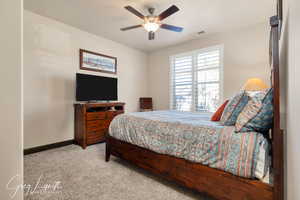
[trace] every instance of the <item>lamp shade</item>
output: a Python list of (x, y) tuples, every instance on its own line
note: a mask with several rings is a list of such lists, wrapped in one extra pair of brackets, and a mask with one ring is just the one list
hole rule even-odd
[(259, 91), (267, 89), (268, 87), (261, 79), (255, 78), (250, 78), (252, 79), (248, 79), (243, 88), (244, 90), (249, 91)]

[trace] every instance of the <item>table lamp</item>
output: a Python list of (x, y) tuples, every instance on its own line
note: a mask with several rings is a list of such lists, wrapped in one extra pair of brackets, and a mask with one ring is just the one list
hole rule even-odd
[(251, 78), (250, 80), (249, 78), (243, 87), (244, 90), (249, 91), (261, 91), (266, 89), (269, 88), (261, 79), (255, 78)]

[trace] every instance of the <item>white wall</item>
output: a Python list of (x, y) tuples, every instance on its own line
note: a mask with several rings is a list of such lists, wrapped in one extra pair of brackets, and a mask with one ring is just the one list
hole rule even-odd
[(282, 52), (281, 52), (283, 63), (284, 65), (282, 67), (286, 68), (286, 81), (285, 79), (286, 87), (286, 92), (282, 94), (284, 98), (286, 93), (286, 129), (287, 143), (286, 147), (287, 175), (286, 184), (287, 200), (296, 200), (300, 199), (300, 192), (299, 188), (300, 184), (300, 157), (299, 155), (300, 151), (300, 147), (299, 143), (300, 139), (299, 130), (300, 97), (300, 77), (299, 79), (300, 71), (300, 11), (300, 4), (299, 0), (290, 0), (288, 1), (284, 1), (286, 6), (285, 9), (285, 20), (284, 27), (285, 33), (282, 40)]
[(88, 33), (45, 17), (40, 16), (31, 12), (25, 10), (24, 13), (24, 149), (42, 145), (73, 139), (74, 131), (74, 113), (73, 104), (75, 100), (75, 76), (76, 72), (110, 76), (109, 74), (97, 73), (79, 70), (79, 50), (80, 48), (97, 52), (108, 55), (114, 56), (118, 58), (117, 75), (118, 79), (119, 97), (119, 101), (126, 102), (126, 112), (138, 111), (138, 101), (139, 97), (147, 95), (147, 55), (139, 51), (109, 40)]
[(197, 40), (190, 41), (180, 45), (170, 47), (150, 54), (148, 58), (148, 73), (149, 95), (153, 97), (154, 105), (155, 109), (169, 109), (169, 71), (170, 67), (169, 62), (169, 56), (215, 45), (224, 44), (224, 98), (229, 98), (241, 88), (248, 78), (255, 77), (261, 78), (267, 83), (269, 83), (269, 78), (270, 74), (268, 60), (268, 47), (269, 29), (268, 22), (232, 32), (203, 36)]
[[(1, 113), (0, 118), (0, 128), (1, 126), (0, 138), (0, 200), (7, 200), (11, 199), (9, 195), (11, 195), (15, 192), (12, 190), (7, 190), (6, 186), (10, 179), (17, 175), (19, 175), (8, 187), (15, 187), (23, 182), (22, 179), (22, 145), (21, 98), (21, 52), (22, 48), (21, 41), (21, 23), (22, 0), (0, 0), (0, 22), (1, 26), (0, 49), (0, 58), (1, 62), (0, 73), (0, 109)], [(17, 200), (22, 198), (22, 191), (18, 191), (17, 195), (13, 199)]]

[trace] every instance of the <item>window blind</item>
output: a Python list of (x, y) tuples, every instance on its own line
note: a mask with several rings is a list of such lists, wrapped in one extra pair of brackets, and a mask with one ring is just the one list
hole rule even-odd
[(222, 50), (223, 49), (219, 46), (211, 48), (205, 49), (171, 57), (171, 84), (170, 88), (171, 94), (171, 109), (183, 111), (213, 112), (217, 109), (221, 97), (221, 82)]
[(190, 111), (192, 106), (192, 94), (193, 72), (193, 57), (191, 56), (185, 56), (181, 57), (176, 57), (173, 62), (173, 83), (172, 87), (173, 93), (173, 109), (185, 111)]

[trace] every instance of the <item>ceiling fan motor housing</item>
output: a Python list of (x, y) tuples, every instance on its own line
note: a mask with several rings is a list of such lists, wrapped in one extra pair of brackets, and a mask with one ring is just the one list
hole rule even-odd
[(154, 14), (155, 9), (151, 7), (152, 8), (148, 8), (149, 13), (152, 15)]

